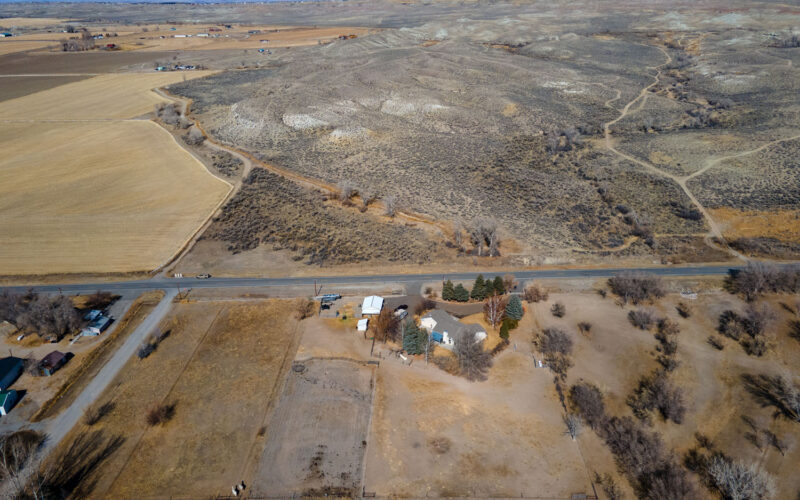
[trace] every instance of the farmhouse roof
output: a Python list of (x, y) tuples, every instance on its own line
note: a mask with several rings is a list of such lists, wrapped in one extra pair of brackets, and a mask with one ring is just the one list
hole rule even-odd
[(461, 335), (470, 334), (474, 335), (478, 333), (485, 333), (483, 328), (478, 324), (465, 324), (460, 321), (445, 311), (440, 309), (433, 309), (422, 318), (432, 318), (435, 322), (434, 331), (441, 333), (447, 332), (449, 336), (455, 339)]
[(379, 314), (382, 308), (384, 299), (379, 296), (369, 296), (364, 298), (362, 305), (362, 314)]
[(57, 366), (65, 359), (65, 354), (59, 351), (53, 351), (42, 359), (41, 364), (44, 368), (52, 368)]
[(14, 357), (6, 357), (1, 359), (0, 360), (0, 378), (4, 378), (7, 374), (17, 369), (23, 362), (22, 358)]

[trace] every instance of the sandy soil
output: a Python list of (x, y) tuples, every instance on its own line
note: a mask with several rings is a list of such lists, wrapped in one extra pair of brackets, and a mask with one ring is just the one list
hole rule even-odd
[(151, 269), (160, 266), (174, 254), (227, 195), (231, 185), (210, 174), (199, 161), (177, 145), (171, 135), (150, 121), (100, 123), (1, 123), (0, 147), (5, 153), (0, 163), (0, 191), (2, 195), (0, 225), (4, 240), (0, 253), (0, 268), (11, 274), (37, 274), (67, 272), (119, 272)]

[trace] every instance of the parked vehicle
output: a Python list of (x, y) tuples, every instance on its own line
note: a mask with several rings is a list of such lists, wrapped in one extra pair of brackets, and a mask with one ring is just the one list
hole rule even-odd
[(207, 273), (201, 273), (203, 274), (199, 274), (195, 277), (198, 279), (207, 279), (211, 278), (211, 275)]

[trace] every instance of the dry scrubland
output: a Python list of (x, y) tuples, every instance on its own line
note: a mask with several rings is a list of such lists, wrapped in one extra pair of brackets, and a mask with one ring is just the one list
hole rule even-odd
[(211, 210), (225, 198), (231, 186), (211, 175), (198, 161), (178, 146), (169, 134), (149, 121), (83, 123), (0, 123), (0, 148), (5, 152), (0, 164), (0, 232), (4, 235), (0, 252), (0, 266), (5, 274), (29, 274), (136, 271), (154, 269), (169, 259), (204, 221)]
[[(68, 437), (55, 459), (63, 459), (68, 448), (80, 449), (85, 442), (115, 443), (110, 454), (89, 470), (74, 493), (92, 498), (120, 498), (174, 496), (198, 498), (229, 493), (231, 485), (242, 479), (258, 445), (263, 444), (265, 419), (277, 381), (284, 379), (284, 358), (294, 352), (297, 324), (292, 315), (293, 301), (268, 300), (241, 303), (205, 302), (178, 304), (162, 325), (161, 331), (170, 333), (146, 359), (132, 358), (106, 393), (98, 399), (98, 404), (110, 402), (113, 406), (110, 412), (91, 428), (81, 423)], [(167, 422), (151, 427), (146, 424), (146, 412), (155, 404), (173, 405), (173, 417)], [(72, 467), (88, 462), (105, 447), (95, 445)]]
[(0, 231), (3, 235), (0, 262), (3, 274), (17, 275), (24, 274), (117, 272), (150, 270), (163, 264), (177, 252), (228, 194), (230, 185), (210, 174), (202, 164), (176, 143), (171, 135), (152, 122), (126, 119), (151, 111), (153, 103), (163, 100), (149, 89), (178, 80), (182, 74), (116, 74), (96, 77), (64, 85), (0, 103), (0, 141), (4, 155), (0, 163)]
[[(765, 214), (798, 210), (797, 155), (800, 140), (787, 140), (800, 134), (800, 108), (796, 101), (798, 49), (771, 46), (790, 35), (800, 16), (796, 9), (763, 7), (757, 17), (745, 4), (698, 7), (688, 3), (673, 6), (675, 10), (597, 10), (585, 4), (563, 9), (549, 5), (498, 6), (493, 10), (463, 5), (458, 17), (447, 2), (400, 15), (391, 4), (357, 5), (348, 18), (386, 11), (382, 26), (404, 26), (352, 40), (276, 54), (277, 63), (265, 69), (231, 72), (172, 86), (173, 91), (194, 99), (193, 109), (212, 136), (250, 152), (264, 160), (334, 185), (345, 181), (377, 197), (396, 196), (405, 207), (442, 220), (467, 223), (484, 214), (499, 220), (503, 238), (519, 240), (500, 249), (515, 262), (548, 257), (563, 259), (660, 258), (674, 262), (724, 260), (729, 256), (705, 246), (703, 236), (711, 229), (676, 180), (681, 180), (712, 215), (723, 209), (749, 210)], [(724, 233), (736, 247), (753, 255), (797, 256), (797, 230), (775, 234), (774, 230)], [(612, 145), (642, 163), (634, 163), (606, 148), (602, 125), (620, 117), (624, 106), (640, 96), (610, 128)], [(259, 60), (244, 55), (242, 65), (259, 66)], [(550, 141), (554, 133), (560, 135), (557, 155)], [(305, 11), (310, 18), (326, 9)]]
[[(735, 459), (757, 464), (775, 478), (777, 489), (775, 498), (794, 498), (800, 488), (800, 480), (795, 472), (800, 459), (800, 427), (797, 422), (774, 416), (774, 407), (761, 407), (742, 379), (743, 375), (795, 373), (800, 356), (800, 343), (789, 335), (789, 321), (796, 317), (780, 305), (793, 303), (792, 297), (780, 296), (763, 299), (777, 315), (768, 328), (771, 348), (763, 358), (748, 356), (737, 343), (716, 333), (719, 317), (727, 309), (743, 312), (745, 304), (740, 298), (712, 288), (701, 294), (697, 301), (688, 301), (692, 315), (683, 319), (677, 312), (678, 294), (671, 294), (654, 305), (619, 307), (612, 296), (604, 299), (595, 293), (551, 293), (549, 301), (531, 305), (538, 328), (561, 327), (575, 343), (572, 358), (574, 365), (569, 369), (567, 386), (583, 380), (596, 385), (604, 394), (608, 415), (633, 415), (626, 402), (640, 379), (659, 368), (655, 327), (650, 331), (639, 330), (629, 322), (628, 312), (639, 309), (651, 309), (656, 317), (667, 317), (679, 324), (677, 360), (680, 365), (669, 376), (683, 391), (687, 409), (682, 424), (664, 421), (655, 410), (649, 430), (660, 432), (668, 448), (676, 452), (680, 461), (697, 444), (695, 433), (706, 435), (718, 450)], [(618, 476), (618, 472), (605, 444), (588, 426), (578, 440), (589, 470)], [(792, 443), (785, 456), (759, 438), (760, 448), (754, 445), (753, 436), (762, 434), (765, 429)], [(553, 317), (549, 309), (556, 300), (565, 304), (567, 313), (563, 319)], [(576, 325), (583, 320), (592, 324), (590, 333), (581, 335)], [(721, 352), (708, 343), (709, 336), (715, 337), (725, 346)], [(697, 481), (700, 498), (716, 498)], [(758, 430), (752, 428), (746, 418), (750, 418)], [(619, 479), (620, 484), (628, 488), (625, 479)], [(700, 476), (689, 474), (694, 482)]]

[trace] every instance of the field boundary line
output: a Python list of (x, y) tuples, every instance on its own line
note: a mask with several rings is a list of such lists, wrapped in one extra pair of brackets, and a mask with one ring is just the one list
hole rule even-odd
[[(202, 344), (216, 322), (222, 312), (229, 308), (225, 307), (219, 310), (198, 342), (184, 365), (167, 392), (164, 397), (159, 401), (162, 405), (169, 397), (182, 376), (191, 362), (199, 348)], [(144, 436), (150, 429), (146, 427), (140, 434), (123, 465), (119, 468), (116, 475), (106, 490), (106, 494), (113, 489), (113, 486), (126, 468), (139, 446)]]
[[(285, 389), (288, 382), (291, 371), (291, 365), (294, 361), (294, 357), (301, 342), (305, 329), (298, 335), (298, 331), (302, 320), (296, 320), (291, 342), (288, 344), (280, 365), (280, 370), (274, 382), (259, 428), (266, 428), (267, 432), (264, 433), (262, 446), (265, 445), (268, 438), (267, 433), (269, 429), (269, 424), (278, 405), (280, 397)], [(246, 455), (244, 463), (240, 472), (240, 476), (242, 480), (246, 479), (248, 484), (253, 484), (252, 477), (254, 464), (259, 463), (255, 458), (256, 450), (259, 440), (258, 431)]]

